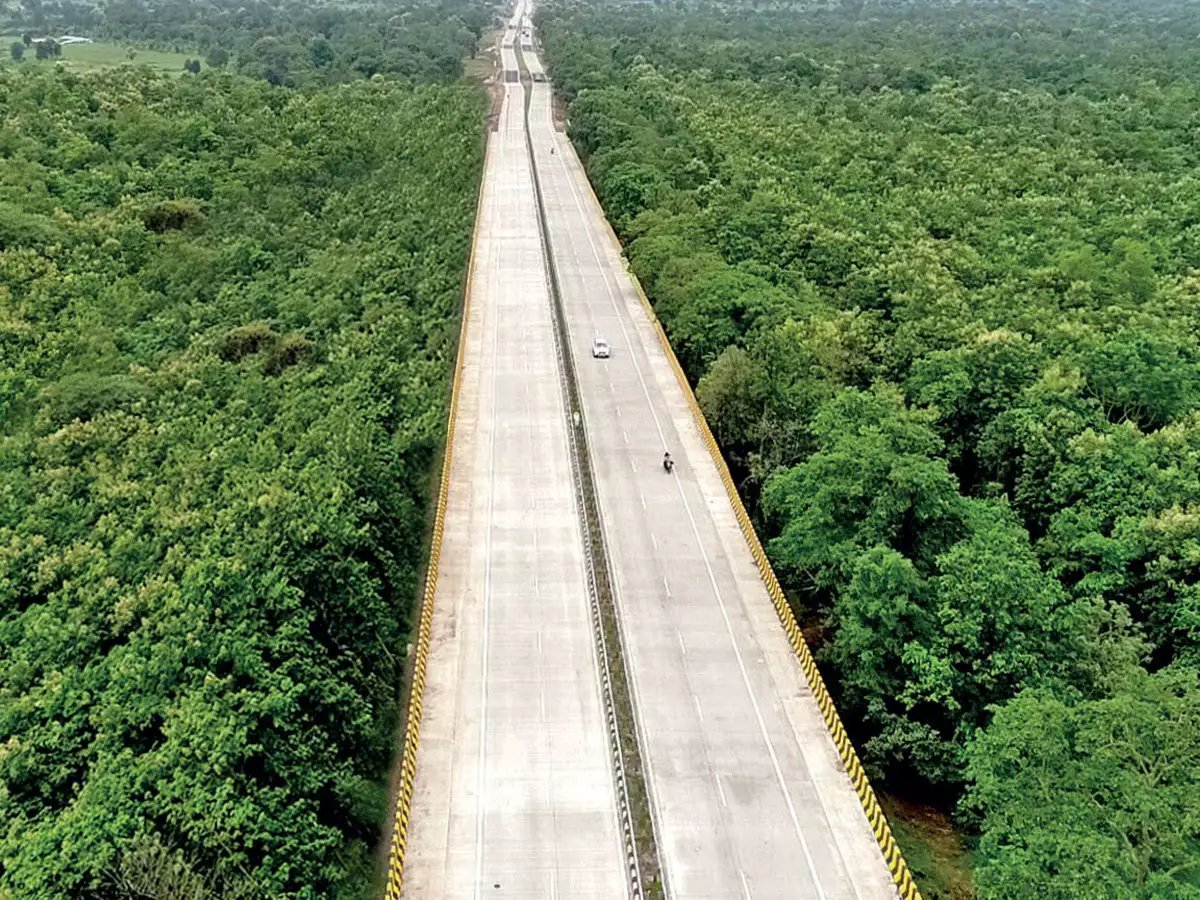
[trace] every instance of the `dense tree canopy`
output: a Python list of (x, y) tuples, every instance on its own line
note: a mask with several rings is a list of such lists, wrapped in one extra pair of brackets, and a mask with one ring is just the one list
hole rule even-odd
[(485, 29), (492, 23), (494, 4), (462, 0), (368, 0), (344, 5), (305, 0), (174, 0), (153, 3), (148, 0), (23, 0), (6, 14), (0, 5), (0, 32), (71, 33), (183, 51), (199, 50), (205, 64), (216, 69), (231, 65), (240, 72), (278, 85), (303, 86), (334, 83), (382, 74), (414, 81), (452, 81), (462, 75), (464, 59), (476, 55)]
[[(1196, 896), (1200, 885), (1200, 814), (1200, 760), (1184, 752), (1169, 775), (1136, 770), (1151, 733), (1191, 700), (1200, 652), (1200, 306), (1199, 59), (1200, 9), (1170, 0), (1026, 3), (580, 4), (559, 0), (538, 13), (553, 77), (567, 95), (570, 132), (760, 523), (785, 584), (815, 634), (857, 739), (878, 779), (893, 789), (952, 805), (971, 788), (964, 824), (982, 829), (980, 889), (985, 897)], [(1014, 843), (1032, 782), (1069, 767), (1073, 773), (1030, 832)], [(1092, 722), (1134, 711), (1129, 753), (1097, 746)], [(1142, 846), (1137, 790), (1148, 785), (1166, 830)], [(1122, 785), (1071, 819), (1072, 791), (1087, 792), (1101, 770)], [(991, 759), (1001, 746), (1024, 759), (1021, 772)], [(1071, 858), (1072, 840), (1095, 852)], [(1071, 822), (1052, 837), (1056, 816)]]
[(973, 784), (967, 801), (984, 810), (984, 833), (978, 877), (984, 893), (994, 896), (1035, 896), (1067, 900), (1090, 896), (1126, 898), (1194, 897), (1198, 895), (1195, 792), (1200, 791), (1200, 741), (1200, 688), (1194, 668), (1149, 675), (1138, 671), (1110, 698), (1077, 703), (1043, 692), (1025, 692), (998, 711), (995, 722), (974, 746), (970, 771)]
[(0, 897), (365, 897), (384, 809), (408, 616), (419, 570), (429, 474), (440, 444), (459, 293), (482, 154), (482, 97), (475, 89), (377, 80), (301, 94), (229, 74), (180, 79), (124, 69), (93, 76), (0, 68), (0, 655)]

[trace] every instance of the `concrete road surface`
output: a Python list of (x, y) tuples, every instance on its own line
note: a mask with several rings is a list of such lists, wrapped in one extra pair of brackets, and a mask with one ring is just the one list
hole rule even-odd
[[(403, 891), (405, 897), (426, 900), (457, 898), (608, 900), (628, 896), (594, 642), (543, 256), (523, 125), (523, 89), (509, 82), (497, 132), (491, 135), (476, 243), (461, 389)], [(517, 68), (512, 51), (503, 49), (505, 67)]]
[[(628, 665), (648, 759), (644, 760), (670, 897), (682, 900), (885, 898), (896, 896), (891, 876), (754, 564), (718, 474), (646, 313), (568, 139), (552, 127), (549, 85), (534, 83), (530, 115), (533, 146), (547, 209), (550, 244), (559, 271), (617, 590)], [(593, 360), (588, 349), (597, 335), (613, 347), (610, 360)], [(667, 475), (660, 464), (665, 449), (677, 460), (674, 474)], [(536, 57), (525, 51), (531, 70), (542, 68)]]

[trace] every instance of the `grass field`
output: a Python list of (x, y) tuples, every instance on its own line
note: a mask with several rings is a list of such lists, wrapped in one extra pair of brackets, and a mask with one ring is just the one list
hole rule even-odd
[[(186, 54), (134, 48), (131, 59), (126, 45), (117, 43), (96, 42), (91, 44), (71, 44), (63, 47), (61, 56), (56, 60), (36, 60), (33, 48), (27, 48), (25, 58), (20, 64), (44, 66), (58, 64), (80, 71), (92, 71), (123, 64), (142, 65), (169, 72), (183, 72), (183, 62), (190, 57)], [(11, 64), (12, 60), (9, 51), (10, 44), (20, 40), (20, 35), (0, 35), (0, 61)]]
[(494, 29), (484, 34), (480, 42), (480, 49), (476, 57), (463, 60), (465, 78), (482, 83), (495, 74), (499, 67), (498, 46), (504, 29)]

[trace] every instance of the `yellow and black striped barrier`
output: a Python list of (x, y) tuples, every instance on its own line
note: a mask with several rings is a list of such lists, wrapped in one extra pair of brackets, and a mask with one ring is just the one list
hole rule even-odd
[(738, 521), (787, 636), (801, 664), (802, 669), (885, 858), (903, 900), (920, 900), (921, 896), (857, 754), (848, 736), (814, 659), (746, 511), (723, 456), (659, 321), (635, 276), (630, 273), (675, 373), (685, 393), (686, 399), (723, 482)]
[[(905, 859), (897, 843), (864, 769), (844, 727), (815, 661), (751, 522), (722, 454), (662, 326), (636, 276), (629, 270), (630, 278), (653, 325), (669, 362), (685, 395), (687, 402), (724, 485), (738, 522), (789, 640), (800, 662), (804, 674), (890, 870), (902, 900), (921, 900), (921, 895)], [(607, 231), (618, 252), (623, 255), (623, 249), (610, 223)], [(603, 209), (589, 182), (584, 179), (598, 208)]]
[[(419, 620), (415, 660), (404, 737), (401, 767), (388, 860), (386, 900), (400, 900), (423, 709), (423, 697), (430, 646), (434, 608), (453, 454), (453, 448), (469, 318), (470, 301), (475, 271), (476, 240), (483, 199), (483, 179), (481, 175), (471, 249), (462, 301), (460, 331), (447, 422), (443, 463), (433, 525), (429, 558)], [(482, 172), (486, 172), (490, 141), (486, 148)]]

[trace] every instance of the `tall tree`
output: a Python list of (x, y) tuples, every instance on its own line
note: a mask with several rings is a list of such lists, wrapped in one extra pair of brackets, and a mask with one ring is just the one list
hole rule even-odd
[(1110, 698), (1084, 702), (1042, 691), (1028, 690), (999, 709), (993, 723), (971, 745), (969, 771), (973, 784), (965, 802), (981, 822), (980, 863), (976, 874), (982, 898), (1029, 896), (1063, 899), (1096, 896), (1137, 899), (1200, 896), (1200, 743), (1194, 738), (1200, 729), (1200, 681), (1194, 668), (1151, 675), (1134, 669)]

